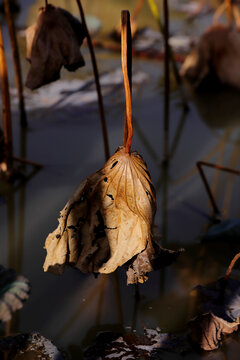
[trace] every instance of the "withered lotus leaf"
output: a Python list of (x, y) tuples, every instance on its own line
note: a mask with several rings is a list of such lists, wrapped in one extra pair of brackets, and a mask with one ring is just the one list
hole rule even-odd
[(85, 64), (81, 53), (79, 47), (82, 43), (85, 36), (85, 32), (81, 23), (67, 11), (63, 9), (49, 5), (46, 7), (40, 8), (37, 21), (26, 30), (27, 59), (31, 65), (27, 77), (26, 86), (32, 90), (56, 80), (60, 78), (60, 71), (63, 65), (68, 71), (74, 71)]
[(193, 49), (184, 62), (180, 71), (180, 74), (192, 83), (196, 88), (205, 83), (209, 84), (209, 82), (215, 80), (214, 82), (232, 86), (240, 89), (240, 74), (239, 70), (240, 50), (240, 32), (228, 26), (220, 25), (214, 25), (207, 29), (201, 38), (197, 46)]
[(126, 153), (125, 148), (120, 147), (101, 169), (89, 177), (81, 183), (69, 201), (61, 212), (57, 229), (47, 237), (45, 245), (47, 254), (43, 270), (58, 273), (63, 273), (65, 263), (72, 265), (85, 273), (89, 272), (110, 273), (115, 271), (117, 267), (122, 265), (144, 250), (151, 241), (153, 221), (156, 207), (155, 192), (145, 163), (140, 155), (136, 152)]
[(238, 330), (239, 322), (230, 322), (223, 319), (217, 316), (210, 312), (208, 313), (202, 314), (190, 321), (189, 324), (191, 330), (191, 334), (192, 340), (200, 346), (204, 350), (209, 351), (217, 349), (224, 335), (230, 334)]

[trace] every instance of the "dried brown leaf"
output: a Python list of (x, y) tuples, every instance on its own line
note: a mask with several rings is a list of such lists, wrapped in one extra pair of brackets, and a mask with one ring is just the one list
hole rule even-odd
[(214, 315), (214, 314), (210, 312), (205, 314), (202, 314), (189, 322), (190, 330), (191, 328), (191, 336), (193, 341), (195, 342), (204, 350), (210, 351), (211, 350), (217, 349), (222, 338), (225, 335), (233, 333), (235, 331), (237, 331), (239, 323), (235, 322), (229, 322), (219, 317)]
[(198, 44), (187, 57), (181, 68), (180, 73), (190, 81), (197, 87), (199, 86), (207, 79), (211, 80), (216, 79), (222, 83), (235, 87), (240, 88), (240, 74), (239, 70), (240, 50), (240, 34), (238, 31), (227, 26), (219, 25), (215, 25), (208, 28), (201, 38)]
[(83, 181), (60, 214), (59, 225), (57, 229), (47, 237), (45, 247), (48, 251), (43, 270), (58, 273), (63, 273), (65, 264), (71, 264), (85, 273), (90, 272), (110, 273), (114, 271), (133, 257), (143, 251), (151, 240), (151, 231), (156, 207), (155, 192), (145, 163), (140, 155), (136, 152), (126, 153), (124, 148), (119, 148), (116, 152), (107, 162), (104, 167)]
[(36, 22), (27, 29), (26, 32), (27, 58), (31, 64), (31, 66), (27, 76), (26, 85), (28, 87), (32, 90), (56, 80), (59, 79), (62, 65), (70, 71), (73, 71), (85, 64), (79, 48), (82, 43), (85, 36), (85, 32), (81, 23), (69, 13), (65, 10), (49, 5), (45, 8), (41, 8)]

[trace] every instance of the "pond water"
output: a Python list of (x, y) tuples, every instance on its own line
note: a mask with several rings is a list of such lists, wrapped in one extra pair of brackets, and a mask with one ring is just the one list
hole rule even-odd
[[(26, 90), (29, 128), (26, 132), (20, 132), (18, 112), (13, 88), (12, 95), (14, 154), (44, 165), (43, 169), (30, 179), (26, 185), (13, 190), (10, 186), (1, 184), (0, 225), (1, 244), (0, 263), (15, 269), (29, 279), (32, 285), (31, 297), (12, 321), (12, 332), (22, 332), (37, 331), (47, 337), (74, 359), (82, 358), (82, 349), (92, 343), (97, 333), (104, 330), (133, 330), (142, 333), (144, 328), (160, 327), (163, 331), (179, 332), (195, 314), (194, 299), (190, 295), (191, 289), (198, 284), (206, 284), (224, 275), (232, 258), (239, 250), (239, 244), (223, 243), (201, 244), (200, 238), (209, 225), (211, 207), (201, 179), (197, 171), (196, 162), (202, 160), (238, 169), (240, 165), (240, 93), (233, 90), (219, 90), (214, 93), (193, 93), (190, 88), (185, 89), (189, 99), (189, 112), (183, 112), (179, 89), (172, 83), (170, 110), (169, 152), (171, 156), (168, 168), (162, 167), (163, 149), (163, 120), (164, 116), (163, 93), (163, 63), (156, 60), (145, 60), (133, 58), (134, 73), (142, 75), (142, 81), (133, 87), (134, 136), (132, 148), (139, 152), (147, 163), (157, 192), (158, 209), (154, 220), (160, 234), (164, 235), (160, 243), (165, 247), (175, 250), (184, 247), (185, 251), (173, 265), (163, 270), (151, 273), (147, 282), (138, 286), (140, 298), (136, 300), (136, 286), (126, 286), (125, 272), (121, 269), (109, 276), (100, 276), (96, 279), (91, 275), (84, 275), (72, 269), (67, 269), (61, 277), (43, 272), (42, 266), (46, 255), (44, 245), (47, 235), (56, 228), (59, 213), (79, 183), (102, 166), (105, 161), (98, 110), (94, 95), (87, 103), (83, 103), (84, 92), (78, 92), (79, 104), (76, 100), (59, 106), (52, 104), (50, 95), (58, 88), (63, 89), (70, 83), (57, 82), (55, 87), (47, 86), (33, 95)], [(208, 168), (206, 173), (224, 218), (238, 218), (240, 214), (239, 202), (240, 196), (240, 178)], [(122, 85), (106, 91), (104, 99), (111, 154), (121, 145), (122, 139), (125, 99)], [(103, 23), (103, 34), (119, 21), (121, 8), (134, 7), (135, 2), (108, 0), (103, 12), (102, 2), (95, 0), (86, 4), (87, 13), (99, 17)], [(240, 348), (238, 336), (226, 340), (222, 349), (211, 354), (165, 355), (161, 358), (182, 359), (198, 359), (208, 357), (212, 359), (237, 359)], [(212, 21), (209, 15), (190, 23), (173, 13), (171, 20), (171, 31), (181, 30), (185, 34), (199, 34)], [(120, 55), (102, 50), (95, 50), (100, 72), (112, 71), (120, 68)], [(93, 78), (88, 50), (84, 47), (83, 52), (87, 65), (73, 74), (62, 73), (62, 80), (69, 81), (76, 88), (81, 81)], [(44, 1), (21, 0), (22, 12), (16, 20), (19, 27), (33, 22), (37, 14), (37, 9)], [(10, 84), (14, 89), (14, 75), (8, 38), (4, 27), (4, 36), (10, 75)], [(25, 57), (24, 39), (19, 36), (23, 74), (25, 80), (28, 67)], [(140, 15), (140, 24), (157, 28), (146, 5), (146, 16)], [(76, 12), (75, 1), (51, 1), (56, 4)], [(240, 271), (236, 268), (232, 275), (240, 280)]]

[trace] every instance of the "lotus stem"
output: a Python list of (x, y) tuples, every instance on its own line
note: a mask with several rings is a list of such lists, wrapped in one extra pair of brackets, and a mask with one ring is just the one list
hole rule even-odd
[(14, 64), (15, 73), (15, 77), (18, 94), (19, 107), (20, 119), (21, 126), (24, 128), (27, 127), (27, 121), (25, 109), (23, 90), (22, 79), (21, 69), (20, 62), (19, 53), (16, 35), (16, 31), (14, 21), (11, 12), (9, 2), (9, 0), (4, 0), (4, 9), (7, 22), (7, 25), (11, 43), (12, 53)]
[(230, 264), (226, 272), (224, 279), (226, 281), (229, 277), (234, 266), (236, 262), (240, 257), (240, 253), (239, 253), (235, 255)]
[(232, 4), (232, 0), (225, 0), (227, 5), (227, 13), (228, 23), (231, 28), (233, 25), (233, 13)]
[(123, 145), (125, 148), (127, 153), (131, 152), (130, 151), (133, 134), (132, 119), (132, 112), (131, 89), (131, 62), (132, 64), (131, 56), (132, 58), (131, 49), (131, 37), (130, 18), (130, 14), (128, 10), (123, 10), (121, 14), (121, 59), (123, 76), (125, 93), (126, 101), (125, 122), (124, 127), (124, 134)]
[[(184, 109), (188, 110), (188, 106), (187, 101), (185, 97), (184, 90), (182, 84), (182, 82), (174, 56), (171, 46), (168, 43), (169, 53), (169, 57), (171, 61), (174, 75), (177, 83), (180, 89), (180, 93), (183, 107)], [(163, 36), (165, 36), (164, 33), (165, 32), (164, 27), (162, 24), (159, 11), (157, 6), (155, 0), (148, 0), (148, 3), (153, 16), (155, 19), (158, 25), (160, 31)]]
[(136, 21), (137, 18), (145, 2), (145, 0), (139, 0), (134, 10), (133, 14), (132, 19)]
[(6, 163), (8, 172), (12, 167), (12, 156), (13, 152), (12, 139), (12, 133), (11, 112), (10, 103), (9, 86), (8, 81), (7, 66), (4, 48), (3, 44), (2, 29), (0, 24), (0, 75), (2, 91), (2, 108), (3, 120), (4, 142), (4, 160)]
[(169, 20), (168, 5), (168, 1), (164, 0), (164, 46), (165, 50), (164, 65), (164, 115), (164, 161), (167, 162), (168, 160), (168, 149), (169, 117), (169, 101), (170, 89), (169, 68), (169, 41), (168, 43), (169, 37)]
[(101, 90), (97, 65), (96, 59), (92, 43), (91, 37), (88, 30), (82, 5), (80, 0), (76, 0), (78, 5), (82, 22), (83, 25), (86, 33), (86, 36), (90, 53), (91, 57), (96, 86), (98, 97), (98, 103), (101, 120), (102, 131), (104, 143), (105, 157), (107, 161), (110, 156), (107, 129), (106, 122), (105, 118), (103, 102)]
[(216, 10), (213, 16), (213, 24), (217, 24), (220, 16), (224, 13), (227, 8), (228, 5), (227, 4), (225, 0)]
[(217, 169), (234, 174), (240, 176), (240, 171), (233, 169), (221, 166), (221, 165), (214, 164), (202, 161), (198, 161), (196, 164), (197, 167), (199, 171), (201, 177), (205, 186), (207, 192), (214, 211), (216, 214), (220, 214), (221, 213), (217, 205), (211, 190), (204, 172), (202, 168), (203, 165), (206, 166)]

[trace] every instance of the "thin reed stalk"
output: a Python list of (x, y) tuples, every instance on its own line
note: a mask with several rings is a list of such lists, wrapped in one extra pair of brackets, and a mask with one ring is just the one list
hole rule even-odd
[(2, 116), (3, 120), (4, 142), (4, 160), (6, 163), (7, 169), (8, 171), (12, 169), (12, 156), (13, 152), (12, 139), (12, 133), (11, 112), (10, 103), (9, 86), (8, 81), (7, 66), (4, 48), (3, 41), (1, 25), (0, 26), (0, 74), (2, 93)]
[(97, 65), (96, 59), (92, 43), (91, 37), (88, 30), (82, 5), (80, 0), (76, 0), (78, 5), (82, 22), (83, 25), (86, 33), (86, 36), (90, 53), (93, 69), (98, 97), (98, 103), (101, 120), (102, 131), (104, 143), (105, 157), (107, 161), (110, 155), (107, 129), (104, 110), (102, 95), (101, 90)]
[[(169, 57), (171, 61), (174, 75), (175, 77), (176, 83), (177, 83), (180, 90), (180, 92), (182, 103), (182, 105), (187, 111), (188, 107), (187, 101), (185, 96), (181, 78), (178, 69), (176, 62), (174, 58), (174, 54), (170, 45), (168, 45), (169, 51)], [(164, 27), (161, 21), (160, 13), (159, 13), (157, 5), (155, 1), (156, 0), (148, 0), (148, 3), (153, 16), (155, 19), (158, 25), (160, 31), (163, 36), (165, 36), (164, 31)]]
[(15, 75), (16, 84), (18, 93), (19, 111), (20, 115), (20, 122), (22, 127), (27, 127), (27, 119), (25, 109), (23, 90), (21, 69), (19, 53), (16, 35), (16, 31), (14, 21), (11, 12), (10, 7), (9, 0), (4, 0), (4, 9), (7, 22), (7, 25), (11, 43), (12, 53), (14, 65)]
[(168, 152), (169, 132), (169, 108), (170, 88), (169, 67), (169, 22), (168, 1), (164, 0), (164, 46), (165, 50), (164, 65), (164, 115), (164, 161), (167, 162), (168, 160)]
[(217, 169), (234, 174), (240, 176), (240, 171), (233, 169), (221, 166), (221, 165), (214, 164), (202, 161), (198, 161), (196, 164), (197, 167), (199, 171), (199, 173), (202, 179), (206, 190), (210, 200), (212, 206), (214, 211), (216, 214), (220, 214), (221, 213), (217, 205), (213, 194), (209, 185), (205, 174), (202, 167), (205, 166)]
[(225, 0), (227, 5), (227, 13), (228, 23), (231, 28), (233, 25), (233, 13), (232, 4), (232, 0)]

